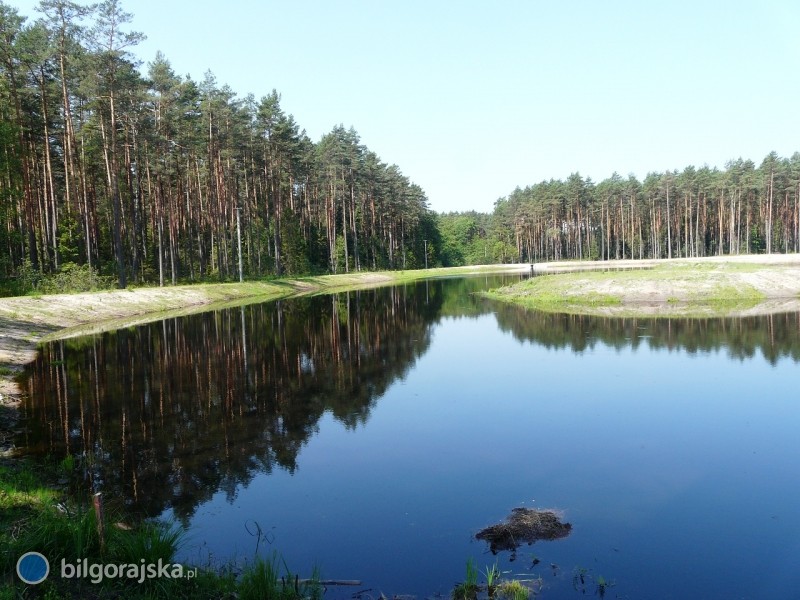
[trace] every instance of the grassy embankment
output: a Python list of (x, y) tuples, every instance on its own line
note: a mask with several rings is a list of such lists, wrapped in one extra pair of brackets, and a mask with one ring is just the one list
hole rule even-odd
[[(605, 316), (700, 317), (738, 316), (800, 310), (800, 258), (785, 255), (778, 257), (748, 257), (737, 260), (707, 259), (613, 263), (563, 263), (560, 269), (543, 268), (545, 275), (485, 293), (488, 297), (521, 305), (541, 311)], [(624, 266), (625, 270), (613, 270), (617, 266)], [(590, 270), (580, 270), (588, 266)]]

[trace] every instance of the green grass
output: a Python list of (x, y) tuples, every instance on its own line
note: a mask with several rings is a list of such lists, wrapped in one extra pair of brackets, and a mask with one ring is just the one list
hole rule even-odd
[(484, 572), (486, 580), (488, 593), (492, 596), (498, 580), (500, 573), (497, 562), (490, 567), (486, 567)]
[(527, 600), (531, 594), (531, 590), (518, 580), (512, 580), (508, 581), (504, 581), (498, 585), (497, 591), (501, 598), (508, 600)]
[(496, 563), (484, 568), (483, 573), (486, 583), (485, 588), (478, 583), (479, 572), (472, 558), (466, 562), (466, 576), (464, 581), (455, 586), (451, 593), (452, 600), (476, 600), (483, 589), (490, 599), (499, 598), (506, 600), (526, 600), (540, 588), (543, 582), (540, 577), (522, 581), (517, 579), (501, 580), (501, 573)]
[(42, 510), (56, 501), (56, 493), (43, 485), (38, 477), (29, 468), (14, 468), (10, 466), (0, 466), (0, 550), (0, 563), (1, 565), (7, 549), (13, 540), (16, 529), (19, 525), (31, 520)]
[(705, 298), (695, 298), (695, 300), (706, 302), (737, 303), (752, 303), (753, 305), (766, 299), (766, 295), (759, 291), (751, 285), (741, 284), (737, 286), (721, 284), (716, 286), (710, 296)]
[(478, 581), (478, 570), (472, 558), (468, 558), (466, 565), (466, 576), (465, 581), (457, 585), (453, 590), (451, 594), (452, 600), (474, 600), (477, 596), (479, 590)]
[[(41, 466), (22, 460), (8, 461), (0, 467), (0, 600), (43, 598), (54, 600), (70, 598), (145, 600), (168, 597), (172, 600), (226, 598), (282, 600), (320, 600), (322, 592), (317, 572), (307, 581), (291, 573), (276, 553), (269, 559), (258, 558), (237, 579), (229, 569), (215, 570), (198, 568), (194, 579), (145, 579), (142, 583), (127, 579), (115, 579), (92, 583), (91, 578), (60, 578), (61, 559), (74, 565), (81, 558), (88, 564), (141, 564), (174, 563), (174, 556), (184, 540), (183, 530), (163, 523), (146, 521), (131, 529), (115, 526), (124, 517), (106, 506), (104, 545), (100, 540), (95, 513), (89, 504), (64, 503), (58, 490), (52, 488), (50, 482), (75, 468), (75, 459), (68, 457), (57, 463)], [(41, 552), (50, 561), (51, 573), (47, 580), (38, 586), (25, 586), (14, 572), (18, 558), (27, 551)]]
[[(320, 578), (316, 569), (310, 581), (300, 581), (299, 576), (291, 573), (285, 563), (276, 552), (269, 559), (259, 558), (244, 572), (238, 586), (238, 597), (242, 600), (300, 600), (305, 599), (320, 600), (322, 596), (322, 588), (319, 583)], [(283, 570), (281, 570), (279, 563), (283, 563)]]
[[(529, 285), (517, 284), (482, 293), (485, 297), (505, 301), (548, 312), (569, 312), (573, 309), (584, 307), (593, 307), (616, 306), (621, 304), (622, 300), (619, 296), (594, 292), (589, 292), (581, 294), (567, 294), (559, 288), (552, 288), (547, 284), (531, 285), (528, 280), (524, 282)], [(537, 278), (531, 281), (535, 283), (545, 278)]]

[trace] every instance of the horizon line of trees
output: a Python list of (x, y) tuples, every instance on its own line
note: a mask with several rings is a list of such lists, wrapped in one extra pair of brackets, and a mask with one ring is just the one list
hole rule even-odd
[(491, 215), (476, 213), (453, 213), (438, 216), (443, 238), (443, 263), (524, 262), (570, 259), (598, 260), (691, 257), (731, 254), (800, 252), (800, 151), (787, 158), (782, 158), (772, 151), (757, 167), (753, 161), (740, 159), (728, 161), (724, 171), (706, 166), (648, 174), (642, 182), (632, 175), (625, 179), (616, 173), (598, 184), (574, 172), (564, 181), (554, 179), (514, 190), (511, 194), (498, 200)]
[(126, 29), (132, 17), (117, 0), (86, 6), (67, 0), (42, 0), (37, 8), (42, 17), (31, 24), (14, 8), (0, 1), (0, 246), (0, 279), (10, 279), (25, 269), (51, 274), (76, 263), (115, 277), (120, 288), (130, 282), (176, 283), (180, 280), (227, 279), (238, 277), (240, 246), (244, 275), (259, 276), (385, 268), (412, 268), (425, 263), (425, 240), (434, 239), (435, 219), (423, 190), (361, 143), (356, 130), (339, 125), (315, 144), (283, 108), (276, 90), (257, 101), (251, 94), (241, 99), (227, 86), (220, 87), (209, 71), (201, 82), (177, 75), (160, 52), (142, 74), (130, 51), (144, 36)]

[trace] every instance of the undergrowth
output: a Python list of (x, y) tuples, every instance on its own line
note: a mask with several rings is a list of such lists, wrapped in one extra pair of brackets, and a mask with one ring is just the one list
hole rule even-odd
[[(176, 564), (175, 557), (185, 540), (183, 530), (176, 526), (156, 521), (147, 521), (131, 526), (124, 524), (124, 515), (109, 507), (104, 508), (102, 539), (99, 532), (97, 516), (91, 503), (68, 502), (50, 482), (74, 468), (74, 460), (69, 458), (43, 468), (21, 460), (5, 461), (0, 467), (0, 600), (33, 599), (61, 600), (68, 598), (146, 600), (161, 598), (173, 600), (192, 599), (214, 599), (320, 600), (322, 593), (317, 571), (307, 580), (292, 573), (277, 553), (268, 558), (257, 555), (237, 578), (231, 568), (216, 569), (181, 566), (182, 573), (192, 572), (192, 576), (181, 578), (164, 577), (135, 579), (121, 577), (108, 579), (101, 577), (61, 577), (64, 565), (138, 565)], [(50, 575), (40, 585), (26, 585), (16, 574), (17, 560), (29, 551), (39, 552), (47, 558), (50, 566)]]

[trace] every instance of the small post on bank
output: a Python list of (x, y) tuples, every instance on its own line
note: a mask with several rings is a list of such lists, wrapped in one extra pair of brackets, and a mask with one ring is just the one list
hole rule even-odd
[(93, 505), (95, 513), (98, 537), (99, 539), (101, 552), (105, 552), (104, 514), (102, 494), (101, 492), (96, 492), (93, 497)]

